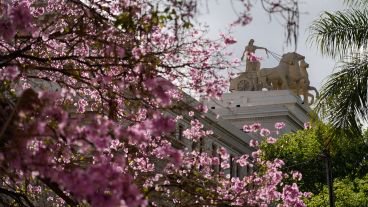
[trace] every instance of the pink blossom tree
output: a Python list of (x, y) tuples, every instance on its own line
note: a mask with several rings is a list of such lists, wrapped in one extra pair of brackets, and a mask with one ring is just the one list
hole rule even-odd
[[(228, 82), (215, 71), (233, 67), (225, 52), (226, 45), (237, 42), (230, 37), (222, 35), (219, 41), (212, 41), (206, 38), (202, 30), (194, 27), (191, 23), (196, 7), (196, 0), (184, 1), (166, 0), (154, 2), (148, 0), (100, 1), (57, 0), (53, 1), (29, 0), (25, 1), (1, 1), (0, 6), (0, 76), (1, 82), (0, 181), (0, 204), (7, 206), (146, 206), (266, 206), (273, 203), (282, 206), (303, 206), (302, 194), (296, 185), (282, 186), (282, 180), (289, 175), (279, 171), (283, 164), (282, 160), (266, 161), (260, 159), (258, 150), (250, 156), (244, 155), (235, 160), (242, 166), (251, 166), (260, 169), (243, 178), (229, 178), (222, 173), (216, 173), (212, 166), (220, 164), (224, 168), (228, 168), (229, 156), (223, 147), (218, 152), (221, 158), (209, 156), (206, 152), (185, 151), (172, 147), (170, 140), (178, 118), (167, 115), (164, 111), (182, 109), (180, 103), (184, 101), (181, 89), (190, 90), (205, 97), (220, 97)], [(185, 137), (195, 142), (212, 133), (203, 129), (203, 125), (193, 117), (191, 128), (185, 131)], [(197, 107), (192, 113), (203, 113), (203, 107)], [(269, 135), (264, 128), (261, 135)]]

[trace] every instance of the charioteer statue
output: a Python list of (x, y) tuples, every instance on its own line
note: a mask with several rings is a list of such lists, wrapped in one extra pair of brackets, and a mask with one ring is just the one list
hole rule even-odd
[(243, 61), (245, 56), (247, 57), (246, 60), (246, 72), (258, 72), (260, 69), (260, 62), (257, 58), (253, 58), (252, 60), (252, 55), (254, 55), (256, 50), (259, 49), (263, 49), (267, 52), (268, 50), (265, 48), (254, 45), (254, 39), (251, 39), (248, 44), (245, 48), (242, 56), (241, 59)]
[[(251, 38), (243, 53), (241, 59), (242, 61), (246, 56), (246, 67), (245, 72), (239, 73), (239, 76), (232, 80), (230, 80), (230, 91), (258, 91), (265, 88), (268, 90), (291, 90), (296, 96), (303, 95), (304, 104), (313, 104), (314, 96), (308, 92), (313, 89), (318, 97), (318, 92), (314, 87), (310, 86), (310, 83), (306, 69), (310, 65), (305, 62), (305, 57), (295, 52), (286, 53), (281, 56), (268, 50), (265, 48), (254, 45), (254, 40)], [(258, 49), (265, 49), (267, 56), (269, 52), (273, 57), (279, 61), (279, 63), (276, 67), (270, 68), (261, 68), (259, 58), (255, 55), (255, 51)]]
[(258, 74), (260, 70), (260, 58), (255, 55), (256, 50), (259, 49), (266, 50), (266, 54), (268, 50), (264, 47), (261, 47), (254, 45), (254, 39), (251, 39), (248, 44), (245, 48), (241, 58), (242, 62), (246, 57), (246, 65), (245, 72), (240, 73), (239, 77), (231, 81), (230, 88), (231, 91), (235, 90), (236, 91), (254, 91), (261, 90), (258, 78)]

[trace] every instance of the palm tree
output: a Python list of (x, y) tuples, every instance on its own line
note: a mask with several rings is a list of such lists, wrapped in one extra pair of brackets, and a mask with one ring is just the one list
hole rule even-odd
[(347, 10), (331, 13), (327, 12), (323, 13), (319, 19), (314, 22), (311, 27), (311, 41), (317, 44), (323, 55), (325, 55), (340, 59), (340, 63), (336, 72), (329, 76), (327, 81), (322, 88), (316, 109), (321, 114), (323, 118), (327, 118), (335, 127), (339, 128), (348, 129), (357, 134), (361, 134), (362, 124), (368, 120), (368, 112), (367, 108), (368, 102), (368, 43), (368, 0), (344, 0), (348, 6)]

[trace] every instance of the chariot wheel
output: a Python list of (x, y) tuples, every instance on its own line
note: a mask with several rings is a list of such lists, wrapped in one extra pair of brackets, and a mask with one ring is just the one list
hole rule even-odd
[(252, 89), (253, 85), (252, 81), (247, 78), (244, 79), (238, 82), (237, 86), (237, 90), (240, 91), (250, 91)]

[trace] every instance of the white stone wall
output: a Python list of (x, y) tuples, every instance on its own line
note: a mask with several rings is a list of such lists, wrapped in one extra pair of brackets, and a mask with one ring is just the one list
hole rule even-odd
[(271, 91), (237, 91), (230, 93), (223, 94), (222, 98), (218, 100), (203, 101), (205, 105), (207, 105), (210, 110), (216, 114), (220, 115), (221, 118), (227, 120), (240, 130), (244, 124), (251, 124), (257, 122), (261, 123), (263, 127), (267, 128), (271, 130), (274, 129), (274, 124), (281, 121), (286, 124), (286, 128), (282, 131), (283, 133), (290, 132), (303, 128), (304, 123), (309, 121), (309, 114), (310, 110), (309, 106), (303, 104), (300, 98), (292, 94), (292, 92), (287, 90), (275, 90)]

